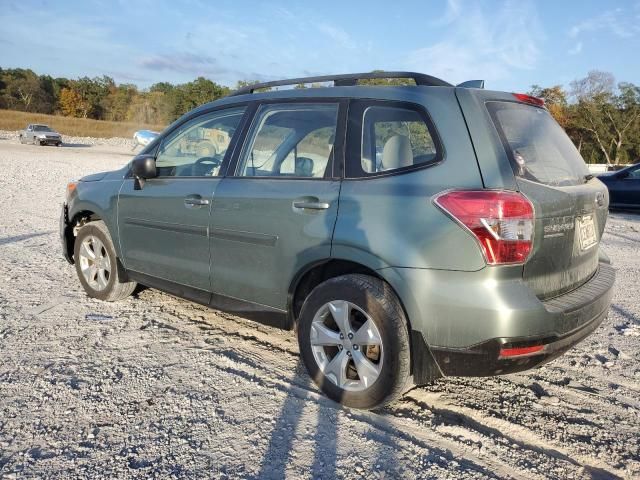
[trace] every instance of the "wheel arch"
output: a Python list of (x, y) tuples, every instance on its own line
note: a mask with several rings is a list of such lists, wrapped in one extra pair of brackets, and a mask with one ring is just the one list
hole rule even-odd
[(65, 245), (67, 255), (71, 262), (71, 263), (75, 263), (74, 254), (74, 250), (77, 233), (77, 229), (83, 225), (94, 221), (103, 220), (102, 216), (89, 209), (83, 209), (69, 215), (68, 221), (66, 222), (64, 234), (66, 240)]

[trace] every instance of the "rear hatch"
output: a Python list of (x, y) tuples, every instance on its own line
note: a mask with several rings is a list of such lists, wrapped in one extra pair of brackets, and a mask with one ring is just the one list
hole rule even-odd
[(523, 277), (539, 298), (546, 299), (563, 294), (578, 287), (590, 279), (598, 268), (598, 247), (606, 222), (608, 207), (608, 192), (606, 186), (590, 174), (581, 156), (564, 131), (556, 122), (546, 109), (520, 102), (499, 100), (484, 102), (505, 150), (515, 176), (517, 188), (533, 203), (535, 211), (535, 227), (532, 253), (524, 267)]

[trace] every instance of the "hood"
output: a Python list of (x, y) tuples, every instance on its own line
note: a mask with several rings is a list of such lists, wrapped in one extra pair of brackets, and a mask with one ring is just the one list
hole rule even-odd
[(52, 131), (48, 131), (50, 132), (35, 132), (33, 133), (37, 136), (52, 136), (61, 137), (61, 134), (57, 133), (59, 132)]
[(99, 172), (82, 177), (79, 181), (84, 182), (93, 182), (102, 180), (109, 172)]

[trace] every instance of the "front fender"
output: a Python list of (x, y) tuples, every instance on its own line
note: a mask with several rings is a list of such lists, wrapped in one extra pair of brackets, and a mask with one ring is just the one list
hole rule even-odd
[(102, 220), (106, 225), (111, 236), (117, 256), (121, 256), (117, 224), (117, 204), (119, 187), (122, 183), (122, 179), (110, 181), (82, 182), (78, 182), (74, 195), (70, 200), (68, 206), (68, 213), (69, 223), (72, 229), (75, 224), (76, 219), (81, 216), (87, 214), (94, 218)]

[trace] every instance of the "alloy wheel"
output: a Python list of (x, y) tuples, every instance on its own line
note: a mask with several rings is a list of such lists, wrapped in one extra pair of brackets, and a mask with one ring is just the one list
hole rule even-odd
[(100, 239), (93, 235), (89, 235), (83, 240), (79, 250), (79, 255), (80, 269), (86, 281), (92, 289), (99, 291), (106, 290), (111, 274), (111, 262), (106, 248), (104, 244)]
[(380, 375), (383, 361), (383, 344), (381, 335), (375, 323), (367, 313), (355, 304), (342, 300), (334, 300), (323, 305), (317, 312), (313, 319), (310, 331), (311, 346), (314, 358), (319, 368), (326, 378), (342, 389), (350, 391), (361, 391), (371, 387)]

